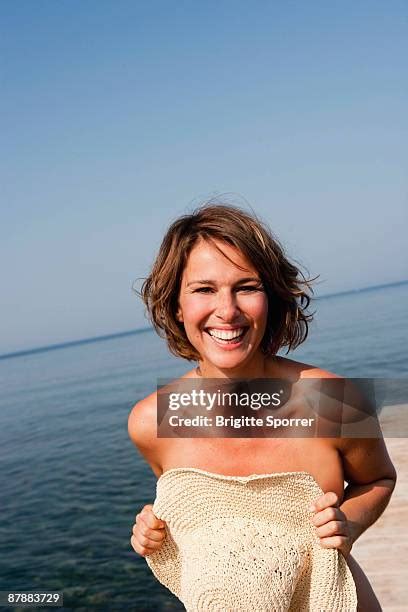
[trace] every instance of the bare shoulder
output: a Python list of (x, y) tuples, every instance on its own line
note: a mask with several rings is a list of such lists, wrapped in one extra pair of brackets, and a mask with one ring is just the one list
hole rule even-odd
[(330, 371), (324, 369), (319, 367), (306, 364), (301, 364), (303, 367), (300, 373), (300, 378), (308, 378), (331, 379), (343, 379), (343, 377)]
[[(128, 432), (131, 439), (138, 448), (150, 448), (157, 443), (157, 390), (135, 404), (130, 413), (128, 419)], [(177, 383), (177, 380), (194, 377), (196, 370), (190, 370), (178, 379), (169, 382), (169, 388)]]
[[(328, 402), (328, 410), (330, 410), (330, 419), (337, 418), (334, 411), (339, 410), (343, 426), (347, 426), (354, 432), (353, 436), (343, 435), (339, 438), (327, 438), (327, 443), (337, 450), (341, 458), (344, 471), (344, 477), (346, 481), (361, 484), (368, 484), (382, 478), (396, 479), (395, 469), (388, 454), (375, 411), (373, 411), (366, 399), (352, 381), (320, 367), (280, 357), (277, 362), (280, 373), (283, 377), (288, 376), (293, 380), (306, 379), (338, 379), (340, 385), (339, 390), (343, 392), (342, 402)], [(364, 419), (364, 436), (356, 436), (356, 426), (363, 417), (369, 419), (370, 433), (368, 433), (368, 426)], [(335, 398), (335, 388), (330, 388), (331, 393), (328, 395)]]
[[(128, 419), (128, 433), (130, 438), (138, 450), (150, 466), (157, 477), (161, 475), (163, 471), (162, 466), (163, 461), (162, 459), (166, 451), (166, 439), (157, 437), (157, 390), (135, 404), (131, 410)], [(192, 378), (195, 374), (195, 370), (191, 370), (179, 378)], [(171, 385), (176, 384), (177, 381), (172, 381)]]
[(156, 425), (157, 403), (157, 392), (154, 392), (136, 403), (133, 407), (128, 418), (128, 432), (131, 439), (138, 448), (143, 447), (149, 447), (156, 437)]
[(163, 471), (161, 465), (160, 441), (157, 437), (157, 393), (155, 392), (136, 403), (129, 414), (128, 421), (128, 432), (130, 438), (149, 465), (156, 476), (159, 477)]
[(286, 374), (288, 377), (297, 379), (302, 378), (344, 378), (336, 374), (321, 367), (290, 359), (283, 357), (276, 357), (277, 365), (281, 375), (285, 377)]

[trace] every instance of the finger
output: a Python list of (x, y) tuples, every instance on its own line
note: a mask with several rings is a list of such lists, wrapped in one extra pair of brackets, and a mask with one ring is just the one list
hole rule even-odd
[(309, 509), (310, 512), (315, 512), (320, 511), (328, 507), (333, 506), (339, 506), (339, 498), (337, 494), (333, 492), (327, 492), (312, 503)]
[(338, 549), (345, 547), (346, 547), (348, 540), (348, 538), (344, 536), (338, 535), (335, 536), (323, 538), (319, 540), (320, 544), (323, 548)]
[(155, 532), (162, 535), (164, 538), (165, 529), (165, 525), (161, 520), (159, 524), (156, 520), (152, 520), (142, 514), (141, 514), (136, 523), (139, 526), (143, 533), (147, 534), (148, 531)]
[(137, 528), (132, 531), (132, 536), (134, 536), (140, 547), (142, 547), (154, 550), (158, 550), (162, 545), (164, 538), (157, 540), (147, 537), (141, 533), (140, 529)]
[(157, 518), (154, 514), (152, 510), (152, 506), (149, 507), (145, 506), (141, 512), (139, 518), (144, 521), (148, 528), (153, 529), (164, 529), (165, 525), (165, 522)]
[(348, 536), (347, 529), (347, 525), (342, 521), (331, 521), (327, 523), (316, 529), (316, 533), (319, 538), (324, 538), (333, 536), (337, 535)]
[(345, 517), (342, 511), (335, 507), (329, 507), (325, 509), (316, 513), (312, 518), (312, 522), (314, 526), (319, 527), (331, 521), (338, 521), (345, 520)]
[(146, 504), (142, 509), (136, 516), (135, 518), (135, 522), (137, 522), (138, 517), (143, 516), (143, 517), (151, 515), (158, 521), (164, 525), (164, 522), (157, 518), (154, 514), (153, 509), (153, 505), (149, 504)]
[(142, 546), (134, 535), (132, 535), (130, 540), (132, 548), (140, 555), (144, 557), (154, 552), (154, 549), (152, 549), (148, 547)]
[(149, 542), (162, 542), (165, 536), (165, 532), (163, 529), (157, 530), (151, 530), (140, 521), (138, 524), (134, 524), (132, 529), (132, 533), (137, 537), (141, 536), (139, 539), (143, 538)]
[(148, 550), (151, 552), (153, 552), (160, 549), (162, 545), (162, 542), (156, 542), (152, 540), (150, 540), (146, 538), (140, 534), (136, 534), (136, 540), (141, 548)]

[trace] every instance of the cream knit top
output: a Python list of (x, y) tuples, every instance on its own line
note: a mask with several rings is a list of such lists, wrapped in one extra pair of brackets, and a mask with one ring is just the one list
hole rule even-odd
[(351, 612), (357, 609), (356, 589), (351, 573), (343, 556), (336, 549), (324, 549), (320, 545), (307, 507), (324, 493), (308, 472), (288, 472), (241, 477), (221, 475), (194, 468), (174, 468), (164, 473), (157, 481), (157, 494), (153, 509), (154, 515), (166, 522), (166, 537), (160, 549), (145, 558), (157, 579), (182, 601), (188, 612), (305, 612)]

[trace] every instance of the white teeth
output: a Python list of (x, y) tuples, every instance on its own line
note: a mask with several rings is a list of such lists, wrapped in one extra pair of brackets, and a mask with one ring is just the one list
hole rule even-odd
[(243, 329), (245, 328), (238, 328), (240, 329), (230, 330), (225, 330), (209, 329), (208, 332), (210, 335), (219, 339), (226, 340), (231, 340), (237, 338), (243, 334), (245, 330)]

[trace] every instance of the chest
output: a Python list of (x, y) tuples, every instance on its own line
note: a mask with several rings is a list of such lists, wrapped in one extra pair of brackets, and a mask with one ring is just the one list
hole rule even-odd
[(342, 498), (344, 486), (342, 462), (333, 440), (329, 439), (304, 438), (288, 439), (234, 439), (228, 438), (218, 439), (194, 438), (192, 439), (175, 439), (167, 440), (163, 450), (162, 463), (163, 471), (178, 467), (193, 467), (207, 471), (226, 475), (243, 476), (254, 474), (266, 474), (278, 472), (285, 472), (304, 471), (310, 473), (324, 492), (334, 491)]

